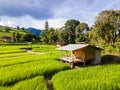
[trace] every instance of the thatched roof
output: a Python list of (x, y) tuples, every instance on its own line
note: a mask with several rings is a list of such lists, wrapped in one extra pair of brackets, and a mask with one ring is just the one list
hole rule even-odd
[(59, 48), (56, 49), (59, 50), (63, 50), (68, 51), (72, 51), (84, 48), (90, 46), (96, 49), (98, 49), (103, 50), (99, 47), (88, 44), (68, 44), (70, 45), (63, 46)]

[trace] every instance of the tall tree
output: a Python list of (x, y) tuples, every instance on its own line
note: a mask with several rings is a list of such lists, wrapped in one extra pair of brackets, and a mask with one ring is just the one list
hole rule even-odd
[(64, 26), (60, 28), (60, 41), (65, 42), (63, 43), (68, 44), (69, 43), (68, 40), (68, 36), (67, 29), (66, 31)]
[(49, 44), (55, 44), (57, 42), (58, 38), (57, 33), (55, 33), (55, 29), (53, 28), (49, 28), (48, 35), (48, 40)]
[(45, 29), (41, 31), (40, 36), (41, 40), (43, 44), (48, 44), (48, 39), (47, 34)]
[(87, 34), (89, 30), (89, 27), (87, 23), (80, 23), (76, 28), (76, 40), (75, 38), (76, 43), (81, 42), (88, 42), (88, 34)]
[(78, 20), (74, 20), (73, 19), (66, 21), (64, 28), (62, 28), (61, 37), (63, 41), (67, 44), (71, 43), (75, 43), (75, 30), (76, 26), (80, 23)]
[(76, 28), (76, 35), (82, 34), (86, 34), (89, 30), (89, 27), (87, 23), (80, 23)]
[(11, 29), (12, 28), (6, 26), (4, 27), (5, 31), (5, 32), (9, 32)]
[(14, 31), (16, 32), (13, 32), (13, 40), (16, 42), (20, 42), (21, 35), (18, 31)]
[(115, 43), (118, 37), (119, 37), (119, 33), (118, 33), (120, 30), (120, 10), (115, 10), (117, 11), (111, 10), (105, 10), (107, 11), (103, 11), (100, 13), (99, 14), (96, 19), (95, 24), (93, 27), (93, 29), (95, 33), (92, 34), (96, 35), (97, 38), (101, 38), (103, 40), (107, 43), (114, 47), (115, 45)]
[(46, 31), (46, 34), (49, 28), (49, 24), (47, 20), (45, 23), (45, 27), (44, 27)]
[(17, 26), (17, 29), (20, 30), (19, 26)]
[(30, 33), (28, 33), (24, 35), (23, 40), (23, 41), (32, 42), (33, 40), (33, 35)]
[(45, 23), (45, 26), (43, 31), (42, 29), (40, 36), (42, 43), (47, 44), (48, 44), (49, 39), (48, 41), (48, 36), (49, 24), (47, 20)]

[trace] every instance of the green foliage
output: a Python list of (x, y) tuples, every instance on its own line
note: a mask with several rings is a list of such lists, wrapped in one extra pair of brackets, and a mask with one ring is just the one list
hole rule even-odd
[(57, 41), (59, 38), (57, 37), (59, 37), (54, 28), (49, 28), (49, 25), (47, 20), (45, 23), (45, 29), (41, 31), (40, 37), (43, 44), (49, 44), (54, 45)]
[(32, 42), (33, 40), (33, 35), (30, 33), (28, 33), (23, 36), (23, 41)]
[(78, 35), (83, 34), (88, 31), (89, 31), (89, 25), (88, 27), (87, 23), (80, 23), (76, 28), (76, 36), (80, 36)]
[(5, 31), (6, 32), (8, 32), (12, 29), (8, 27), (4, 27)]
[(100, 13), (99, 14), (97, 18), (94, 26), (93, 27), (93, 33), (91, 33), (99, 39), (99, 38), (103, 41), (98, 43), (100, 43), (104, 42), (109, 44), (114, 47), (115, 45), (115, 43), (119, 37), (120, 33), (119, 34), (120, 28), (119, 29), (120, 24), (119, 21), (120, 23), (120, 10), (115, 10), (117, 11), (113, 10), (105, 10), (107, 11), (103, 11)]
[[(17, 28), (7, 27), (4, 26), (0, 28), (0, 32), (1, 30), (0, 35), (0, 41), (2, 42), (3, 41), (2, 38), (4, 36), (8, 36), (12, 37), (12, 40), (17, 43), (20, 42), (25, 42), (25, 39), (27, 41), (31, 41), (31, 36), (30, 38), (28, 34), (30, 33), (26, 31), (25, 28), (20, 29), (18, 25)], [(40, 37), (35, 35), (32, 35), (32, 40), (34, 43), (39, 42), (40, 42)], [(29, 38), (30, 39), (27, 38), (28, 36)]]
[(81, 23), (76, 27), (75, 32), (76, 30), (76, 36), (75, 41), (76, 43), (83, 42), (88, 42), (89, 41), (88, 36), (88, 34), (87, 34), (89, 30), (89, 25), (88, 27), (87, 23)]
[(50, 28), (48, 32), (48, 36), (49, 42), (48, 40), (49, 44), (53, 44), (53, 45), (57, 42), (58, 38), (58, 37), (54, 29), (55, 28)]
[(65, 25), (62, 31), (61, 36), (62, 41), (66, 43), (67, 44), (71, 43), (75, 43), (75, 35), (76, 37), (75, 33), (75, 29), (80, 22), (77, 20), (71, 20), (73, 19), (66, 21)]
[(119, 65), (115, 64), (117, 65), (111, 65), (97, 66), (82, 68), (74, 70), (70, 70), (61, 72), (53, 76), (52, 80), (54, 89), (57, 90), (119, 90), (120, 88), (120, 80), (119, 78), (120, 74), (119, 69), (120, 71), (120, 65), (118, 64)]
[(43, 44), (48, 44), (48, 39), (47, 35), (46, 30), (42, 30), (40, 34), (40, 37)]
[(89, 34), (80, 34), (76, 37), (75, 41), (76, 43), (83, 42), (89, 42), (88, 35)]
[(17, 29), (20, 30), (19, 26), (17, 26)]
[(40, 35), (41, 39), (41, 40), (43, 43), (44, 44), (49, 44), (54, 45), (57, 41), (59, 39), (55, 29), (53, 28), (49, 28), (46, 30), (42, 30)]
[(18, 31), (14, 31), (16, 32), (13, 32), (13, 40), (16, 42), (20, 42), (21, 35)]
[(60, 34), (60, 37), (61, 41), (65, 42), (65, 44), (68, 44), (69, 43), (68, 38), (68, 32), (64, 29), (63, 28)]
[(45, 23), (45, 27), (44, 27), (47, 32), (49, 28), (49, 24), (47, 20)]

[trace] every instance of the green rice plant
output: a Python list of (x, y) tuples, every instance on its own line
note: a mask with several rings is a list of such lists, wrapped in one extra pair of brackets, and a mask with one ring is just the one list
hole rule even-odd
[(0, 67), (4, 67), (13, 65), (18, 64), (26, 63), (29, 62), (33, 62), (41, 60), (55, 59), (57, 59), (59, 56), (59, 52), (54, 52), (54, 51), (51, 53), (48, 52), (46, 53), (33, 54), (29, 53), (22, 53), (17, 55), (15, 54), (10, 54), (14, 56), (15, 57), (6, 57), (6, 54), (2, 56), (5, 58), (1, 58), (0, 63)]
[(47, 87), (45, 81), (44, 82), (44, 77), (42, 76), (39, 76), (29, 79), (21, 81), (14, 85), (9, 87), (0, 87), (0, 90), (47, 90)]
[(18, 53), (27, 52), (24, 50), (9, 50), (7, 51), (3, 50), (5, 51), (0, 51), (0, 55), (3, 54), (9, 54)]
[[(39, 55), (29, 54), (30, 53), (25, 54), (21, 53), (23, 54), (21, 56), (11, 57), (7, 58), (9, 57), (3, 58), (1, 58), (0, 63), (0, 67), (4, 67), (13, 65), (26, 63), (33, 62), (40, 60), (40, 56)], [(44, 59), (44, 58), (45, 57), (41, 58)], [(44, 56), (44, 55), (43, 54), (43, 56)]]
[(11, 57), (15, 57), (25, 55), (31, 55), (31, 53), (23, 52), (19, 53), (15, 53), (7, 54), (0, 54), (0, 58), (4, 58)]
[[(22, 51), (21, 48), (26, 48), (26, 46), (24, 45), (18, 46), (20, 45), (15, 46), (7, 45), (5, 46), (0, 46), (0, 50), (1, 54), (0, 55), (0, 90), (22, 90), (24, 88), (19, 88), (25, 85), (25, 90), (30, 90), (28, 88), (30, 87), (26, 85), (28, 84), (18, 84), (22, 81), (27, 83), (27, 79), (28, 81), (30, 78), (30, 83), (28, 85), (31, 84), (32, 84), (32, 80), (31, 78), (41, 75), (45, 77), (50, 77), (56, 73), (60, 71), (65, 70), (71, 68), (68, 65), (58, 61), (59, 60), (55, 60), (58, 59), (59, 55), (59, 51), (57, 51), (55, 50), (56, 46), (42, 45), (32, 45), (33, 49), (33, 51), (39, 53), (37, 54), (26, 52), (20, 52)], [(15, 52), (19, 51), (18, 52), (18, 53)], [(39, 84), (38, 87), (40, 86), (41, 87)], [(40, 89), (39, 89), (37, 90), (42, 90)], [(30, 89), (32, 90), (34, 89)], [(41, 84), (42, 86), (42, 83)]]
[(0, 70), (0, 85), (2, 86), (11, 85), (15, 83), (20, 81), (21, 80), (22, 80), (33, 77), (40, 75), (48, 76), (52, 76), (54, 74), (59, 71), (64, 70), (69, 68), (69, 66), (58, 61), (54, 60), (41, 60), (37, 62), (33, 62), (20, 64), (15, 65), (6, 67), (1, 67)]
[(33, 51), (36, 52), (48, 52), (55, 51), (56, 46), (48, 45), (34, 45), (33, 47)]
[(54, 89), (57, 90), (119, 90), (120, 88), (120, 65), (114, 64), (116, 65), (111, 65), (97, 66), (82, 68), (73, 70), (63, 71), (53, 76), (52, 80)]

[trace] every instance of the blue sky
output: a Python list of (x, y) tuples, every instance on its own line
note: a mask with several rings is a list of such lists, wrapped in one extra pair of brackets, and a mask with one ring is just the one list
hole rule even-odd
[(116, 10), (120, 9), (120, 0), (0, 0), (0, 25), (12, 26), (14, 27), (18, 26), (23, 27), (32, 27), (40, 29), (43, 29), (45, 21), (48, 21), (50, 26), (55, 28), (63, 26), (66, 21), (66, 20), (73, 19), (79, 20), (81, 22), (86, 22), (90, 26), (94, 24), (95, 18), (98, 14), (100, 12), (104, 10), (107, 10), (112, 9)]

